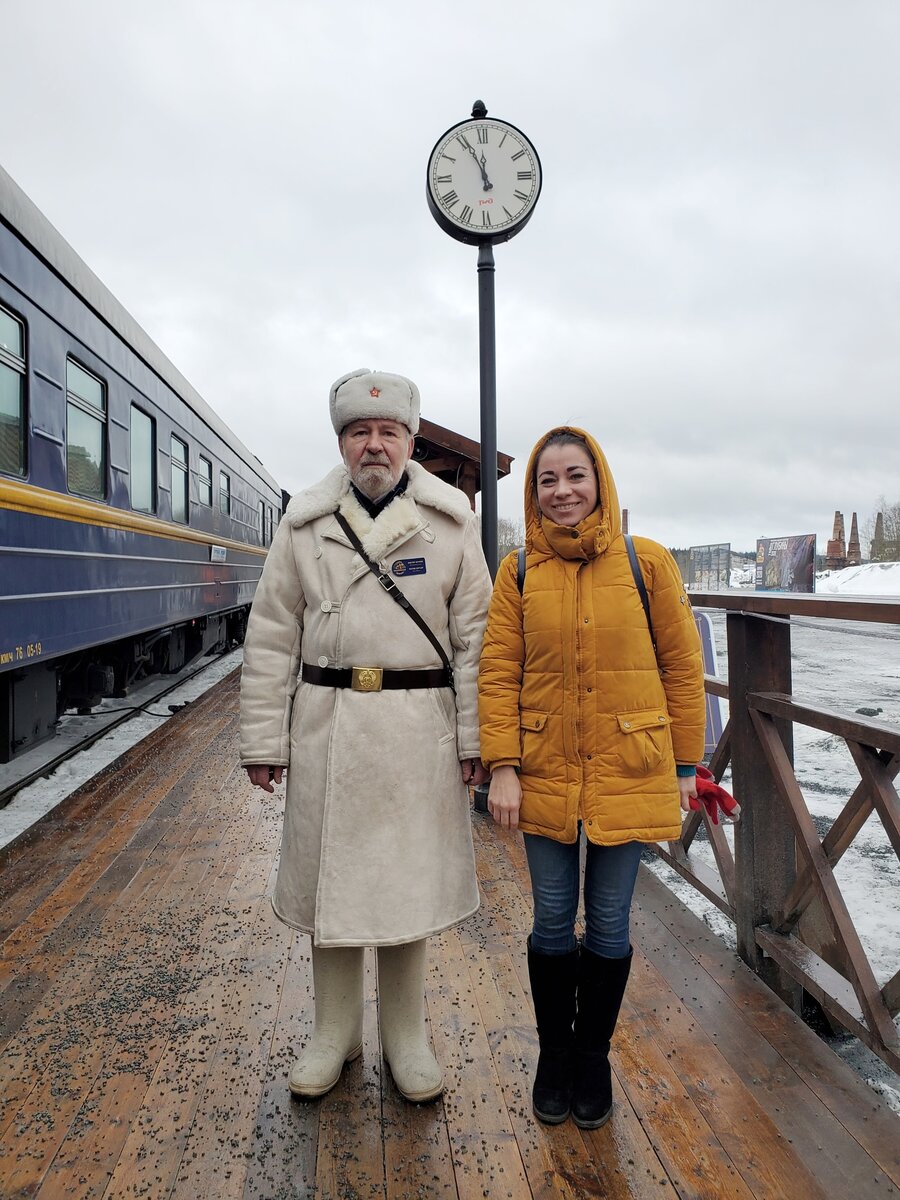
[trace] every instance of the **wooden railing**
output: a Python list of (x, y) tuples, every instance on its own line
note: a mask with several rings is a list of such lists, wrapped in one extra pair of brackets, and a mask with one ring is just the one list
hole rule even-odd
[[(900, 800), (894, 781), (900, 769), (900, 727), (809, 704), (791, 694), (791, 616), (900, 625), (900, 600), (741, 592), (691, 593), (693, 607), (726, 611), (728, 684), (707, 675), (706, 689), (729, 700), (729, 720), (709, 765), (717, 780), (731, 763), (733, 793), (742, 806), (741, 820), (734, 828), (734, 856), (721, 826), (712, 824), (704, 812), (689, 814), (680, 841), (657, 847), (660, 856), (735, 922), (738, 954), (799, 1012), (803, 989), (817, 1001), (828, 1017), (857, 1036), (896, 1071), (900, 1071), (900, 1038), (893, 1018), (900, 1009), (900, 969), (880, 987), (834, 875), (834, 869), (873, 810), (877, 814), (900, 861)], [(821, 840), (793, 770), (793, 727), (799, 723), (843, 738), (855, 762), (861, 780)], [(690, 852), (702, 821), (718, 871)], [(898, 885), (891, 919), (900, 919), (900, 889)]]

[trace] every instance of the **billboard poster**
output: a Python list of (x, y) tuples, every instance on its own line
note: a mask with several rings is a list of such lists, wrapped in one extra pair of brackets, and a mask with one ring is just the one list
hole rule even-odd
[(730, 543), (710, 545), (689, 547), (688, 555), (687, 586), (695, 590), (704, 591), (720, 590), (729, 588), (731, 549)]
[(809, 534), (774, 538), (757, 539), (755, 586), (757, 591), (784, 591), (810, 593), (815, 592), (815, 570), (816, 534)]

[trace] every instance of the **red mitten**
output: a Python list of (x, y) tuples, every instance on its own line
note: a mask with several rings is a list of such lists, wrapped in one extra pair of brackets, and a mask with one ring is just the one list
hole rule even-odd
[(696, 783), (697, 799), (691, 798), (689, 802), (691, 810), (698, 811), (703, 804), (713, 824), (719, 824), (719, 810), (727, 821), (736, 822), (740, 816), (740, 806), (728, 792), (715, 782), (713, 775), (706, 767), (696, 766), (697, 776)]

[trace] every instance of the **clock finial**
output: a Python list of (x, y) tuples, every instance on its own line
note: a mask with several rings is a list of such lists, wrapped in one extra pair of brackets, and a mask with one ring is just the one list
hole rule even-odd
[(471, 114), (474, 119), (483, 119), (487, 114), (487, 108), (482, 100), (476, 100), (474, 103)]

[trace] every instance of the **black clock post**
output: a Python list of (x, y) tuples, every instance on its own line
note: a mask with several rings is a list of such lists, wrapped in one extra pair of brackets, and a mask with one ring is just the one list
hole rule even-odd
[(480, 99), (473, 105), (471, 117), (448, 129), (436, 143), (429, 158), (426, 191), (430, 211), (441, 228), (455, 239), (478, 247), (479, 342), (480, 352), (480, 455), (482, 544), (492, 578), (497, 574), (498, 558), (496, 393), (495, 268), (492, 244), (509, 240), (523, 228), (534, 210), (542, 185), (541, 165), (536, 151), (524, 134), (508, 122), (487, 118), (487, 108)]
[(478, 280), (479, 315), (480, 440), (480, 459), (482, 544), (492, 579), (496, 576), (498, 564), (497, 446), (496, 381), (495, 267), (492, 243), (487, 241), (479, 245), (477, 266)]

